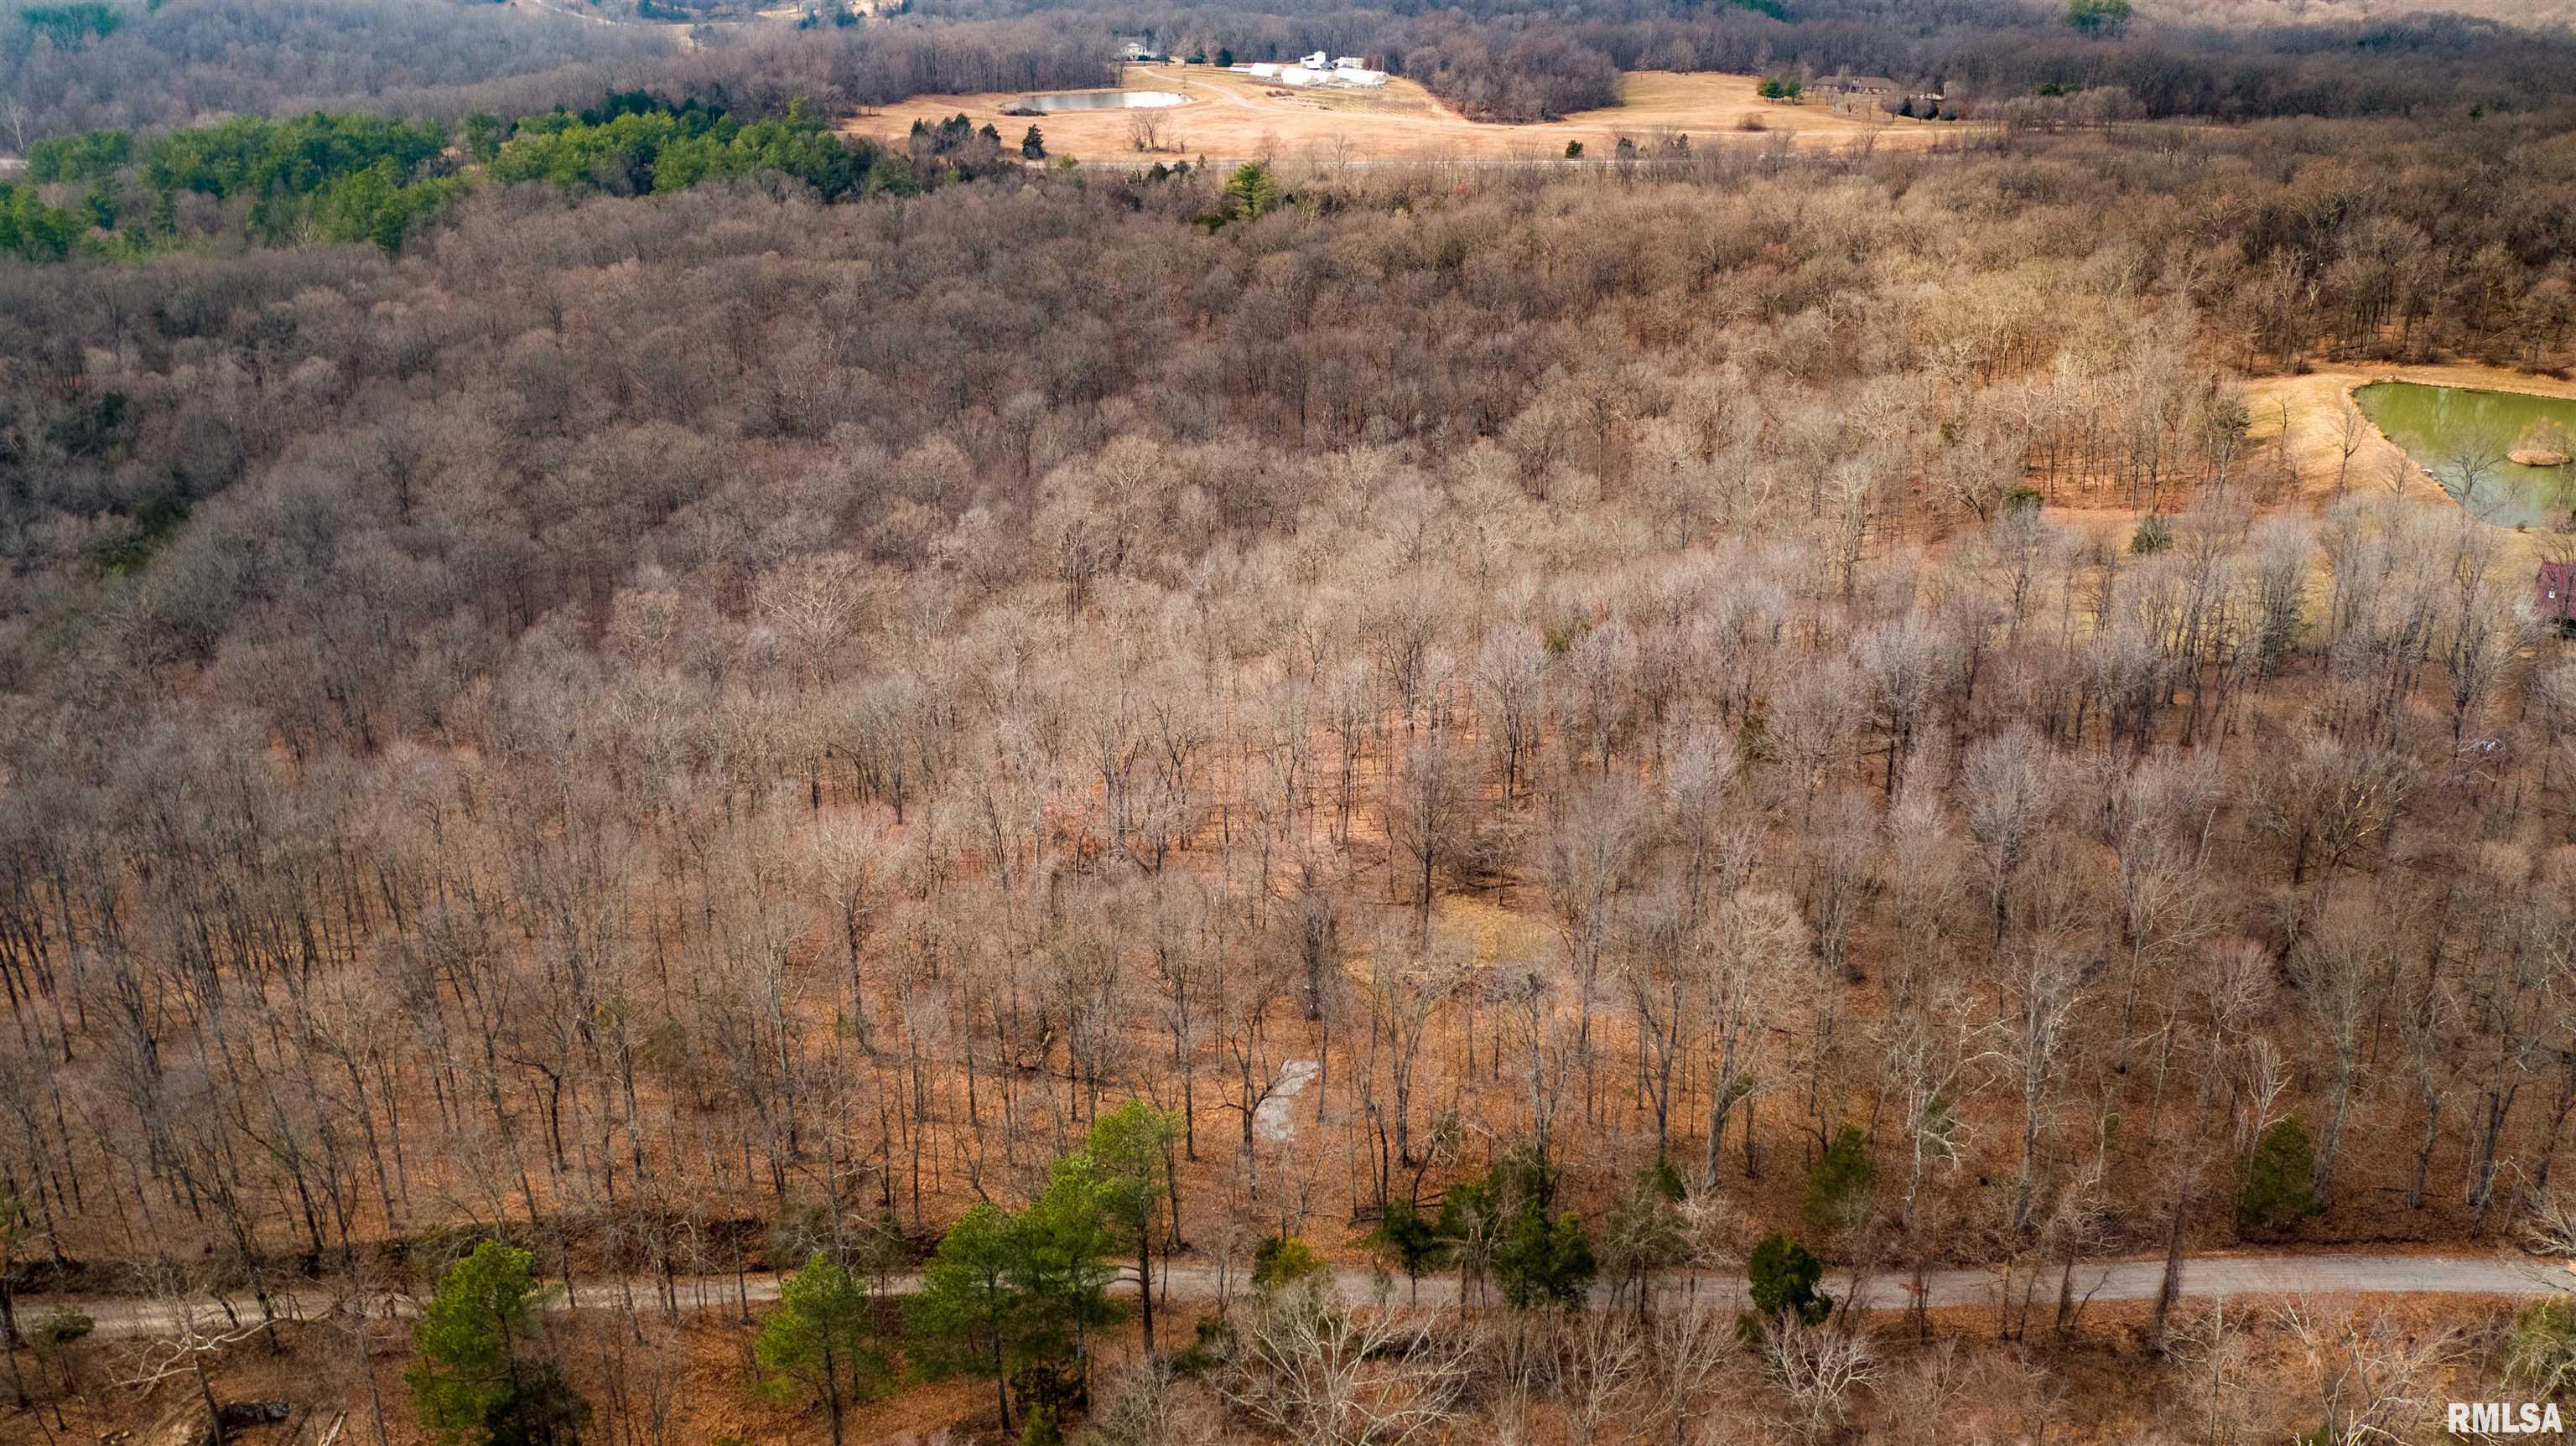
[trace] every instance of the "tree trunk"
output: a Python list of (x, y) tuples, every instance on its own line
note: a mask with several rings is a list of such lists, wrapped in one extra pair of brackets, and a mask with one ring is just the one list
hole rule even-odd
[(1150, 1260), (1151, 1210), (1140, 1211), (1137, 1237), (1141, 1333), (1143, 1350), (1149, 1365), (1156, 1360), (1154, 1332), (1154, 1284)]
[(2177, 1199), (2173, 1204), (2168, 1229), (2164, 1267), (2155, 1303), (2151, 1335), (2161, 1342), (2168, 1324), (2171, 1310), (2181, 1294), (2183, 1254), (2186, 1224), (2186, 1210), (2183, 1202)]
[(1011, 1416), (1009, 1405), (1006, 1374), (1000, 1339), (998, 1333), (993, 1340), (993, 1354), (997, 1403), (1003, 1437), (1007, 1440), (1011, 1435)]
[(844, 1446), (844, 1402), (839, 1386), (838, 1370), (827, 1340), (823, 1362), (823, 1386), (832, 1446)]

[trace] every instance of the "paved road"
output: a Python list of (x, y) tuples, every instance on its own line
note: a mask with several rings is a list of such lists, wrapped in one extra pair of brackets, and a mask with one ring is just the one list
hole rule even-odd
[[(2576, 1265), (2501, 1255), (2328, 1255), (2201, 1256), (2185, 1262), (2183, 1294), (2197, 1298), (2380, 1294), (2446, 1294), (2513, 1297), (2576, 1292)], [(16, 1303), (22, 1323), (60, 1305), (92, 1317), (101, 1336), (167, 1334), (187, 1311), (201, 1331), (227, 1330), (222, 1304), (205, 1297), (184, 1305), (138, 1298), (53, 1298), (26, 1296)], [(2163, 1270), (2160, 1260), (2097, 1262), (2077, 1269), (2074, 1291), (2095, 1302), (2152, 1299)], [(676, 1285), (683, 1309), (724, 1309), (778, 1298), (776, 1275), (682, 1277)], [(1926, 1300), (1933, 1307), (1973, 1306), (1994, 1302), (2008, 1286), (2001, 1272), (1991, 1269), (1946, 1269), (1926, 1277)], [(629, 1292), (642, 1310), (656, 1309), (655, 1281), (586, 1280), (569, 1299), (558, 1287), (555, 1308), (597, 1308), (621, 1305)], [(1166, 1298), (1213, 1299), (1221, 1292), (1218, 1270), (1195, 1263), (1156, 1270)], [(270, 1297), (281, 1319), (320, 1319), (338, 1309), (333, 1292), (307, 1287)], [(1880, 1275), (1869, 1281), (1858, 1304), (1865, 1310), (1899, 1310), (1909, 1302), (1909, 1284), (1902, 1276)], [(1336, 1271), (1335, 1287), (1347, 1299), (1365, 1302), (1377, 1289), (1377, 1277), (1367, 1270)], [(1701, 1281), (1701, 1298), (1729, 1308), (1743, 1304), (1742, 1284), (1731, 1279)], [(2060, 1278), (2055, 1268), (2043, 1266), (2035, 1279), (2026, 1273), (2009, 1288), (2036, 1290), (2043, 1307), (2054, 1301)], [(1420, 1300), (1425, 1305), (1454, 1303), (1459, 1298), (1454, 1274), (1421, 1281)], [(368, 1301), (369, 1314), (396, 1318), (414, 1313), (418, 1302), (407, 1295), (383, 1294)], [(237, 1297), (230, 1308), (245, 1323), (260, 1318), (256, 1301)], [(1850, 1293), (1846, 1275), (1825, 1282), (1839, 1300)], [(898, 1275), (891, 1284), (899, 1292), (914, 1287), (918, 1277)], [(1244, 1272), (1233, 1274), (1232, 1289), (1244, 1289)], [(1407, 1289), (1400, 1279), (1393, 1288), (1400, 1299)], [(1114, 1289), (1132, 1294), (1132, 1279)]]

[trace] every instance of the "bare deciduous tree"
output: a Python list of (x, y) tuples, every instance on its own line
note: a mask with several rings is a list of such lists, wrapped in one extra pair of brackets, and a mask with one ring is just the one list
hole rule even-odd
[(1810, 1442), (1828, 1439), (1842, 1429), (1864, 1393), (1883, 1379), (1884, 1369), (1867, 1336), (1831, 1326), (1810, 1326), (1786, 1317), (1774, 1317), (1764, 1325), (1757, 1349), (1765, 1370), (1784, 1397), (1788, 1422), (1801, 1438)]
[(1474, 1337), (1450, 1321), (1379, 1304), (1348, 1309), (1331, 1300), (1326, 1283), (1310, 1279), (1261, 1304), (1245, 1324), (1237, 1357), (1218, 1378), (1218, 1388), (1236, 1410), (1287, 1440), (1318, 1446), (1404, 1446), (1439, 1438), (1457, 1415), (1469, 1380)]

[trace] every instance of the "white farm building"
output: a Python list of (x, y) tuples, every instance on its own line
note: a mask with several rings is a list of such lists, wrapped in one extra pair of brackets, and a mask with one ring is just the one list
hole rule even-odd
[(1294, 64), (1260, 63), (1233, 66), (1233, 70), (1289, 86), (1374, 88), (1385, 85), (1389, 77), (1387, 72), (1368, 68), (1364, 57), (1330, 57), (1327, 52), (1319, 51), (1301, 58)]

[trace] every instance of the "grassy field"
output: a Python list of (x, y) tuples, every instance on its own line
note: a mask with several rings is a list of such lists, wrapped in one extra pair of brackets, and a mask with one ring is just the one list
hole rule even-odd
[[(1623, 104), (1532, 126), (1470, 122), (1414, 82), (1398, 79), (1375, 91), (1302, 91), (1210, 67), (1134, 66), (1125, 73), (1126, 88), (1179, 92), (1191, 103), (1154, 112), (1161, 158), (1231, 160), (1257, 157), (1313, 163), (1562, 158), (1568, 141), (1579, 140), (1592, 157), (1607, 157), (1623, 135), (1643, 144), (1672, 134), (1744, 140), (1776, 135), (1849, 144), (1873, 137), (1881, 143), (1924, 144), (1959, 127), (1891, 117), (1867, 107), (1844, 111), (1821, 99), (1790, 107), (1758, 99), (1756, 77), (1713, 73), (1638, 72), (1622, 79)], [(1017, 94), (915, 96), (846, 123), (846, 133), (900, 140), (915, 119), (940, 119), (963, 112), (976, 124), (992, 123), (1015, 143), (1031, 121), (1000, 114)], [(1087, 161), (1146, 160), (1131, 130), (1131, 111), (1059, 114), (1037, 120), (1051, 152)]]

